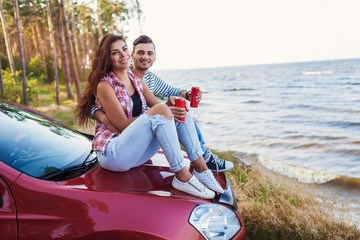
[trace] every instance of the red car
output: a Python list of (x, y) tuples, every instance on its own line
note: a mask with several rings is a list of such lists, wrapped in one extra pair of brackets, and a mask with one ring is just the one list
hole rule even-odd
[(238, 211), (231, 185), (223, 172), (214, 174), (226, 192), (210, 200), (201, 199), (176, 190), (170, 186), (174, 175), (170, 170), (164, 155), (160, 152), (142, 166), (121, 173), (108, 171), (99, 166), (96, 156), (91, 148), (92, 136), (78, 132), (34, 111), (0, 99), (0, 239), (7, 239), (115, 239), (187, 239), (245, 239), (245, 228)]

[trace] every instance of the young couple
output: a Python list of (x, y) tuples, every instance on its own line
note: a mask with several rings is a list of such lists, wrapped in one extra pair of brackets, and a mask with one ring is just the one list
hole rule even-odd
[[(173, 107), (174, 97), (170, 97), (166, 104), (161, 104), (156, 98), (142, 79), (146, 79), (147, 70), (152, 64), (155, 59), (155, 47), (153, 43), (141, 43), (141, 37), (135, 41), (132, 55), (134, 64), (129, 72), (131, 55), (123, 36), (114, 34), (107, 34), (102, 40), (95, 54), (87, 85), (75, 109), (77, 119), (80, 125), (88, 122), (91, 110), (95, 104), (100, 111), (95, 112), (94, 117), (97, 119), (93, 144), (93, 149), (97, 151), (99, 162), (104, 168), (114, 171), (124, 171), (142, 164), (154, 155), (161, 147), (175, 175), (172, 186), (177, 189), (199, 197), (210, 199), (214, 197), (216, 191), (222, 194), (223, 190), (204, 161), (203, 152), (192, 116), (186, 113), (186, 110)], [(180, 147), (179, 140), (183, 145), (195, 169), (192, 175), (185, 165)], [(231, 169), (233, 165), (229, 162), (222, 161), (224, 169), (212, 169), (219, 171)], [(180, 90), (179, 94), (186, 97), (188, 92)], [(177, 121), (185, 115), (185, 124)], [(155, 89), (162, 89), (161, 85), (149, 86)], [(208, 158), (217, 158), (208, 152)], [(197, 99), (202, 99), (200, 94)]]

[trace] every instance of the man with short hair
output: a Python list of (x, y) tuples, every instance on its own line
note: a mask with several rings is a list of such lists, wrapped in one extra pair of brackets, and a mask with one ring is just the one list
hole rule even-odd
[[(155, 45), (150, 37), (141, 34), (133, 43), (133, 49), (131, 55), (133, 63), (129, 70), (137, 77), (144, 80), (144, 81), (150, 90), (154, 95), (161, 94), (169, 98), (172, 96), (180, 96), (190, 101), (191, 92), (184, 89), (176, 88), (166, 83), (159, 77), (155, 74), (147, 70), (152, 66), (156, 59)], [(200, 130), (195, 122), (194, 122), (202, 149), (204, 153), (203, 156), (207, 165), (210, 170), (220, 172), (228, 171), (234, 167), (233, 163), (219, 158), (209, 150), (204, 147), (204, 140)], [(181, 118), (185, 117), (187, 113), (187, 109), (171, 106), (170, 108), (174, 116), (175, 121), (180, 122)], [(105, 124), (109, 122), (105, 114), (97, 109), (93, 109), (92, 114), (94, 118), (101, 121)], [(202, 96), (201, 91), (197, 96), (197, 101), (200, 101)]]

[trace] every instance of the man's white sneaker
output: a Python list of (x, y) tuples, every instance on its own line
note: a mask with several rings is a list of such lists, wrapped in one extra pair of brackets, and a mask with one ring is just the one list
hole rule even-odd
[(187, 193), (201, 198), (207, 199), (211, 199), (215, 197), (215, 193), (206, 187), (194, 176), (192, 176), (187, 182), (183, 182), (179, 181), (174, 175), (174, 178), (172, 182), (172, 186), (176, 189)]
[(223, 189), (217, 181), (214, 176), (210, 169), (208, 169), (200, 173), (196, 172), (196, 170), (193, 171), (193, 175), (202, 183), (210, 189), (216, 192), (220, 193), (224, 193), (224, 191)]

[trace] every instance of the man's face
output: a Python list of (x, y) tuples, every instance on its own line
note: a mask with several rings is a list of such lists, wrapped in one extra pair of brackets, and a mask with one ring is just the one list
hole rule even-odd
[(154, 45), (151, 43), (147, 43), (143, 44), (139, 44), (135, 46), (133, 50), (131, 55), (132, 57), (135, 69), (142, 71), (145, 71), (152, 66), (156, 58), (156, 55)]

